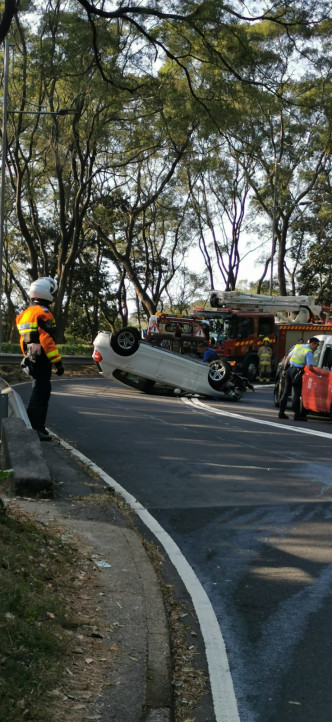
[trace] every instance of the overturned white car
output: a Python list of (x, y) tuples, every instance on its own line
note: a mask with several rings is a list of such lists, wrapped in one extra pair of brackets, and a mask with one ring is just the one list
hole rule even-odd
[(172, 389), (178, 393), (182, 392), (207, 396), (215, 396), (234, 401), (239, 401), (247, 387), (252, 388), (247, 379), (233, 372), (230, 365), (226, 361), (218, 360), (208, 364), (190, 357), (173, 353), (161, 347), (152, 345), (142, 340), (137, 329), (129, 327), (114, 333), (100, 331), (94, 341), (93, 359), (97, 364), (100, 371), (108, 378), (113, 379), (123, 384), (147, 393), (157, 392), (161, 388)]

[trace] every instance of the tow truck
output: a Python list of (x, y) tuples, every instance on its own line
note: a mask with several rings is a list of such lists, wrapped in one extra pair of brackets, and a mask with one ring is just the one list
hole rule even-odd
[(183, 351), (187, 345), (190, 350), (193, 344), (197, 353), (204, 350), (212, 337), (215, 341), (215, 349), (219, 357), (229, 362), (235, 370), (241, 372), (251, 381), (255, 381), (258, 370), (258, 351), (265, 337), (269, 338), (272, 349), (272, 371), (275, 372), (279, 361), (296, 342), (314, 335), (331, 333), (332, 322), (328, 320), (332, 311), (331, 307), (319, 306), (311, 296), (270, 296), (232, 291), (224, 292), (212, 290), (210, 294), (210, 309), (196, 306), (188, 317), (157, 314), (150, 318), (147, 339), (155, 343), (162, 343), (168, 336), (168, 342), (173, 344), (175, 339), (175, 328), (178, 323), (182, 329)]

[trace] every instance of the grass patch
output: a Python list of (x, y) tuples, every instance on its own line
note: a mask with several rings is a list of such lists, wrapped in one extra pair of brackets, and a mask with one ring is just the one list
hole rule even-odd
[(16, 722), (20, 719), (48, 722), (53, 719), (44, 698), (58, 683), (62, 675), (63, 662), (68, 649), (69, 637), (66, 631), (71, 625), (71, 614), (59, 593), (58, 584), (61, 578), (61, 595), (66, 581), (70, 582), (71, 570), (75, 562), (76, 550), (61, 540), (44, 532), (30, 519), (17, 519), (1, 505), (0, 510), (0, 701), (0, 722)]

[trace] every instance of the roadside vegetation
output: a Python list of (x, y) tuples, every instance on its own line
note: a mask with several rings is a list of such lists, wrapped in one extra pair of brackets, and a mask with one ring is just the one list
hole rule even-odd
[(48, 534), (27, 517), (17, 517), (0, 502), (0, 557), (1, 561), (0, 614), (0, 722), (16, 722), (20, 719), (34, 720), (34, 722), (47, 722), (53, 719), (49, 711), (48, 694), (57, 687), (64, 673), (64, 664), (71, 640), (70, 631), (74, 622), (72, 609), (66, 600), (71, 585), (73, 569), (78, 561), (76, 550), (59, 537)]
[[(70, 359), (65, 361), (65, 375), (76, 376), (76, 375), (83, 376), (95, 376), (98, 374), (96, 365), (92, 359), (92, 345), (81, 343), (77, 344), (69, 342), (68, 344), (58, 344), (59, 351), (65, 356), (83, 356), (90, 357), (91, 361), (85, 366), (70, 363)], [(19, 358), (17, 364), (2, 364), (0, 368), (0, 377), (10, 385), (26, 381), (28, 380), (20, 368), (20, 362)], [(18, 343), (12, 343), (4, 342), (2, 345), (2, 353), (15, 354), (21, 354), (21, 350)]]
[[(79, 550), (73, 537), (61, 528), (61, 521), (48, 525), (34, 519), (33, 512), (4, 497), (6, 503), (0, 502), (0, 722), (16, 722), (23, 720), (38, 722), (80, 722), (84, 719), (96, 719), (93, 708), (95, 700), (109, 684), (114, 657), (119, 651), (117, 644), (104, 644), (102, 640), (108, 638), (113, 621), (98, 611), (100, 590), (90, 549), (85, 550), (80, 542)], [(199, 667), (195, 642), (197, 624), (191, 610), (176, 600), (174, 587), (164, 583), (162, 571), (164, 559), (155, 544), (142, 540), (158, 576), (168, 616), (172, 656), (175, 722), (195, 722), (194, 708), (206, 693), (206, 676)], [(79, 500), (80, 504), (104, 504), (116, 503), (131, 524), (134, 520), (121, 498), (116, 495), (95, 494)], [(5, 479), (0, 482), (0, 496), (4, 495)]]

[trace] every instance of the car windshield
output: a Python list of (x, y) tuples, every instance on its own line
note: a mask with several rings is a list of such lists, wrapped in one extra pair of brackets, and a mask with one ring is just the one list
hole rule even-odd
[(217, 318), (209, 318), (209, 326), (210, 336), (220, 341), (227, 339), (233, 338), (236, 333), (236, 319), (229, 314), (224, 314)]

